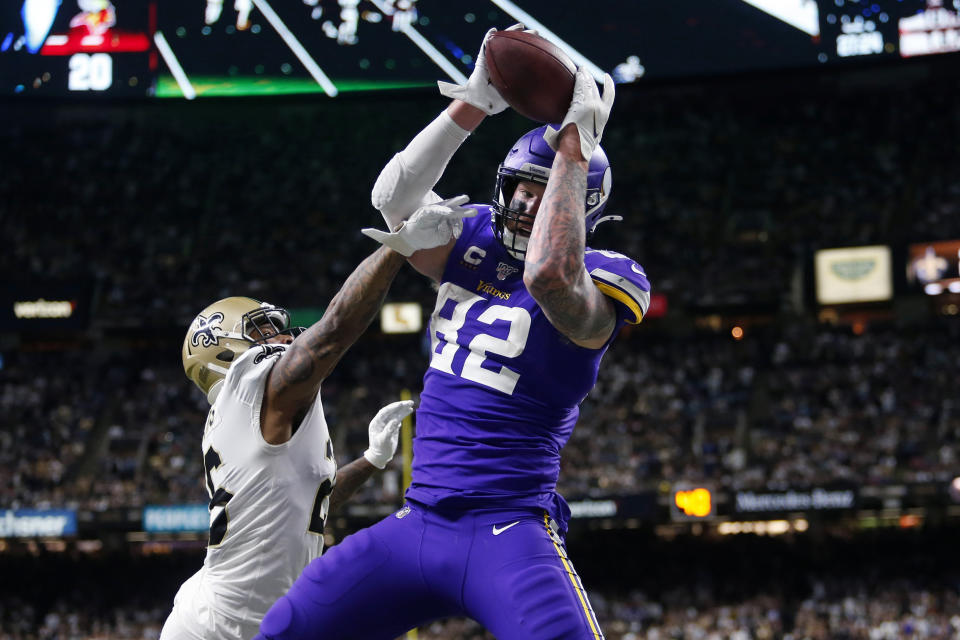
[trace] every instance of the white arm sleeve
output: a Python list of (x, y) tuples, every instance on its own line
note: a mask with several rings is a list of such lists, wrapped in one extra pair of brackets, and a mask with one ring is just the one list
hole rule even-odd
[(455, 152), (471, 133), (457, 125), (444, 110), (439, 116), (426, 127), (400, 152), (395, 154), (380, 173), (371, 193), (371, 202), (382, 214), (389, 229), (393, 229), (422, 205), (434, 203), (442, 199), (431, 191)]

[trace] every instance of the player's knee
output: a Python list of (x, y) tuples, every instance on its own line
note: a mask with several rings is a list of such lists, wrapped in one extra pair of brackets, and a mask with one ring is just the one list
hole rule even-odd
[(265, 616), (260, 627), (260, 633), (256, 636), (255, 640), (282, 640), (291, 629), (293, 625), (294, 617), (294, 610), (292, 604), (287, 596), (283, 596), (272, 606)]

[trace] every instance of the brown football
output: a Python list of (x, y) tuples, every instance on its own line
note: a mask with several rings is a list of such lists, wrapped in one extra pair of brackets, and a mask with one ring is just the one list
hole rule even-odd
[(542, 123), (560, 123), (565, 116), (571, 101), (575, 82), (576, 66), (568, 55), (555, 45), (538, 35), (521, 31), (495, 31), (486, 42), (485, 55), (491, 82), (511, 107), (523, 116)]

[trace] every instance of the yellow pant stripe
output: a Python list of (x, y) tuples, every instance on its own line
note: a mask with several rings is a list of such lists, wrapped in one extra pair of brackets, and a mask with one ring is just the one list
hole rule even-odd
[(565, 552), (556, 539), (550, 527), (549, 516), (545, 512), (544, 517), (545, 526), (553, 544), (561, 560), (584, 611), (595, 640), (603, 640), (604, 636), (600, 630), (600, 626), (590, 605), (579, 577), (570, 563)]

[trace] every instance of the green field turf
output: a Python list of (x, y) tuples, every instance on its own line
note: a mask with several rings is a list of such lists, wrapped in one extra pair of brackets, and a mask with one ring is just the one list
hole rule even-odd
[[(282, 95), (323, 93), (322, 88), (311, 78), (271, 77), (261, 77), (191, 76), (190, 81), (199, 97), (249, 96), (264, 95)], [(432, 87), (434, 83), (410, 82), (374, 82), (363, 80), (338, 80), (335, 84), (339, 92), (351, 92), (396, 89)], [(183, 94), (172, 75), (160, 76), (157, 82), (156, 96), (163, 98), (182, 98)]]

